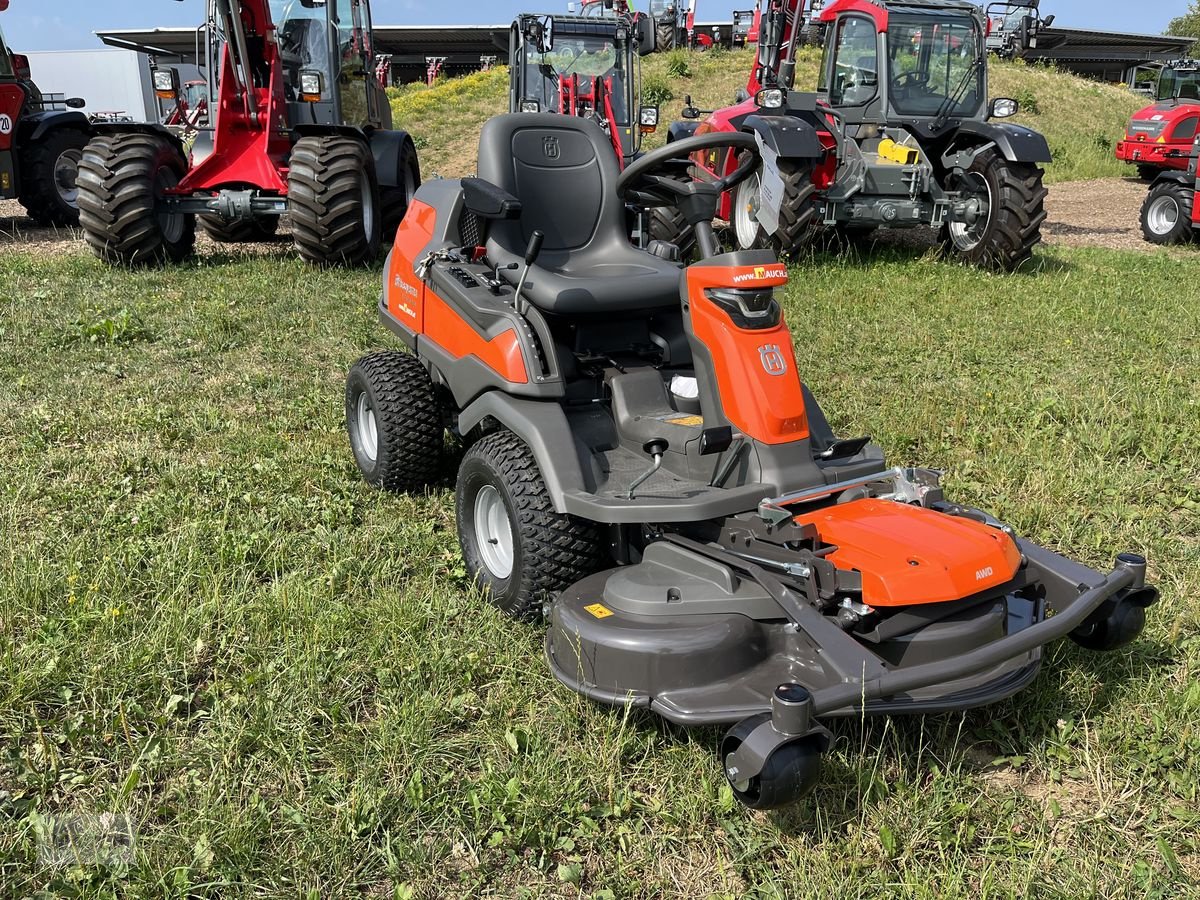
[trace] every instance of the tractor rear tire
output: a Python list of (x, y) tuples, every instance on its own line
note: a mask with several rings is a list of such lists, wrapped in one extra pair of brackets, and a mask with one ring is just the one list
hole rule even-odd
[(206, 216), (198, 216), (198, 221), (201, 228), (209, 238), (218, 243), (234, 244), (271, 241), (275, 238), (278, 230), (280, 217), (275, 215), (263, 216), (249, 220), (228, 221), (218, 216)]
[(135, 266), (182, 261), (193, 252), (195, 238), (195, 215), (182, 213), (165, 213), (155, 208), (164, 190), (177, 184), (188, 173), (187, 161), (177, 145), (163, 137), (141, 133), (103, 134), (92, 139), (84, 149), (77, 179), (80, 222), (86, 242), (97, 257), (112, 264)]
[[(695, 254), (696, 240), (693, 228), (676, 207), (657, 207), (649, 210), (647, 230), (650, 239), (672, 243), (680, 249), (680, 261), (689, 262)], [(682, 178), (677, 180), (686, 182), (690, 179)]]
[(75, 127), (59, 127), (53, 129), (40, 140), (28, 146), (22, 154), (20, 165), (21, 177), (19, 201), (34, 222), (42, 226), (77, 226), (79, 221), (77, 177), (79, 164), (89, 139), (87, 133)]
[(421, 182), (419, 163), (415, 148), (411, 143), (405, 142), (401, 151), (399, 165), (399, 179), (401, 183), (394, 187), (381, 188), (381, 193), (383, 224), (383, 239), (389, 246), (394, 239), (396, 232), (410, 205)]
[(1156, 245), (1174, 245), (1188, 242), (1195, 236), (1192, 220), (1195, 192), (1193, 188), (1174, 180), (1165, 180), (1151, 188), (1143, 204), (1140, 215), (1141, 228), (1145, 240)]
[(379, 254), (383, 224), (379, 188), (372, 154), (366, 143), (356, 138), (339, 136), (302, 137), (294, 146), (290, 157), (289, 188), (289, 215), (294, 242), (299, 255), (308, 262), (320, 266), (357, 266), (373, 262)]
[(675, 27), (673, 22), (663, 22), (661, 21), (656, 24), (656, 50), (662, 52), (667, 52), (674, 48), (675, 42)]
[(784, 191), (779, 220), (779, 230), (771, 236), (758, 222), (756, 216), (760, 178), (758, 172), (735, 189), (733, 201), (731, 228), (734, 246), (736, 250), (769, 249), (780, 255), (794, 256), (811, 245), (817, 232), (816, 191), (811, 179), (812, 166), (789, 162), (779, 162), (779, 169), (784, 181)]
[(420, 360), (408, 353), (385, 351), (370, 354), (358, 360), (348, 374), (345, 395), (345, 411), (348, 436), (358, 467), (369, 484), (394, 492), (417, 491), (436, 481), (442, 472), (445, 432), (442, 407), (429, 374)]
[(1033, 164), (1009, 161), (993, 148), (981, 152), (959, 179), (986, 188), (989, 211), (986, 220), (975, 225), (948, 222), (943, 228), (943, 246), (946, 252), (956, 254), (966, 261), (985, 269), (1002, 272), (1013, 272), (1032, 257), (1033, 248), (1041, 239), (1041, 226), (1046, 217), (1044, 203), (1047, 191), (1043, 185), (1044, 170)]
[(467, 451), (460, 466), (456, 491), (456, 522), (467, 573), (485, 593), (491, 603), (510, 616), (527, 622), (539, 618), (543, 602), (601, 567), (606, 545), (596, 524), (557, 512), (531, 449), (510, 431), (498, 431), (481, 438)]

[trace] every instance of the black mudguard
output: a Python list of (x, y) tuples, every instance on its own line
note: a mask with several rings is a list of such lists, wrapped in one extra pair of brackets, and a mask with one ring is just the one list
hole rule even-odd
[(372, 130), (368, 138), (375, 161), (377, 174), (381, 187), (397, 187), (403, 184), (403, 173), (400, 167), (404, 147), (408, 144), (412, 156), (418, 167), (417, 182), (420, 183), (420, 166), (413, 140), (404, 130)]
[[(1008, 161), (1012, 162), (1035, 163), (1052, 163), (1052, 155), (1047, 141), (1044, 135), (1018, 124), (968, 120), (961, 123), (956, 137), (953, 143), (957, 146), (987, 142), (993, 142)], [(964, 138), (975, 138), (980, 140), (964, 140)]]
[(52, 129), (63, 127), (75, 128), (86, 133), (90, 132), (91, 127), (87, 117), (83, 113), (73, 110), (50, 110), (30, 113), (22, 116), (18, 121), (19, 139), (21, 143), (37, 141), (42, 138)]
[(667, 142), (669, 143), (683, 139), (694, 135), (700, 123), (698, 120), (684, 120), (672, 122), (668, 130)]
[(764, 145), (776, 152), (780, 157), (788, 159), (817, 159), (823, 156), (826, 152), (818, 137), (817, 133), (811, 124), (793, 116), (775, 116), (751, 115), (742, 122), (742, 130), (753, 132), (761, 138)]
[(166, 138), (187, 158), (188, 154), (182, 142), (178, 136), (164, 125), (157, 123), (141, 123), (113, 122), (111, 123), (92, 123), (89, 128), (93, 134), (100, 135), (110, 134), (114, 135), (134, 133), (151, 135)]
[(1156, 177), (1149, 187), (1152, 190), (1162, 184), (1171, 182), (1180, 184), (1186, 187), (1194, 187), (1196, 183), (1196, 176), (1185, 171), (1179, 170), (1163, 170)]

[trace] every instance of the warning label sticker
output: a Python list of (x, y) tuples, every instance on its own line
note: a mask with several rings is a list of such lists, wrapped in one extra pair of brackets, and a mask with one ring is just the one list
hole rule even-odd
[(609, 609), (602, 604), (596, 603), (584, 607), (585, 610), (598, 619), (606, 618), (615, 614)]
[(705, 423), (703, 417), (699, 415), (679, 414), (671, 414), (666, 416), (658, 417), (658, 420), (671, 425), (686, 427), (694, 427), (701, 426)]

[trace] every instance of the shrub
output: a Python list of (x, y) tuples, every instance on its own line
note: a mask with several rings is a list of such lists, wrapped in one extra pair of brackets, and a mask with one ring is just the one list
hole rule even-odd
[(1030, 88), (1024, 88), (1018, 92), (1015, 98), (1019, 104), (1021, 111), (1028, 114), (1037, 115), (1041, 112), (1037, 96)]
[(671, 51), (668, 56), (666, 69), (669, 76), (677, 78), (685, 78), (693, 76), (687, 51), (677, 49)]
[(648, 76), (643, 80), (642, 101), (645, 105), (660, 106), (674, 98), (673, 92), (668, 81), (660, 76)]

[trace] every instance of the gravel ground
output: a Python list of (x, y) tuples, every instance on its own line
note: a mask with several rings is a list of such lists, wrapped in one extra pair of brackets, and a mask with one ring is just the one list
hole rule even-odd
[[(1059, 183), (1051, 186), (1046, 203), (1048, 217), (1043, 229), (1043, 239), (1049, 244), (1153, 252), (1156, 248), (1142, 240), (1139, 223), (1140, 208), (1146, 193), (1146, 184), (1134, 178), (1122, 178)], [(0, 250), (11, 245), (33, 253), (55, 254), (83, 249), (78, 230), (36, 227), (25, 215), (16, 201), (0, 201)], [(904, 246), (923, 247), (932, 246), (935, 237), (930, 229), (915, 229), (887, 236)], [(279, 252), (280, 242), (273, 245), (242, 245), (236, 250), (253, 252), (257, 249)], [(202, 252), (214, 250), (218, 247), (201, 232), (196, 245)], [(222, 247), (227, 252), (233, 248)]]

